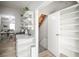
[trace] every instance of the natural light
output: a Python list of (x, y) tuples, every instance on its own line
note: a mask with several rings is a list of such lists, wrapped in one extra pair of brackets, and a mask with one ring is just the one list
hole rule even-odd
[(10, 24), (10, 29), (16, 30), (15, 29), (15, 24), (10, 23), (12, 24)]

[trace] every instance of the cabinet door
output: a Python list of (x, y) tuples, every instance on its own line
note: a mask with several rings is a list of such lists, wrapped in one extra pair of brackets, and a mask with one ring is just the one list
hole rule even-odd
[(59, 29), (60, 17), (60, 12), (55, 12), (57, 13), (54, 13), (48, 16), (48, 50), (54, 54), (55, 56), (59, 56)]
[(21, 36), (23, 35), (16, 35), (16, 40), (17, 38), (16, 43), (17, 41), (16, 46), (17, 57), (31, 57), (31, 50), (32, 42), (33, 38), (25, 38), (24, 39), (25, 35)]

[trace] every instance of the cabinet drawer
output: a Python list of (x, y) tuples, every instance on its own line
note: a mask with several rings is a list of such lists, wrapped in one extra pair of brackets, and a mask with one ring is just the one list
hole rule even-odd
[(19, 39), (21, 40), (17, 39), (16, 42), (17, 40), (17, 44), (29, 43), (32, 42), (33, 39)]
[(23, 49), (23, 50), (18, 52), (17, 56), (20, 57), (30, 57), (30, 52), (31, 54), (30, 49), (30, 47), (29, 47), (25, 49)]
[(26, 49), (31, 47), (31, 44), (27, 45), (25, 45), (17, 46), (17, 52), (19, 52)]

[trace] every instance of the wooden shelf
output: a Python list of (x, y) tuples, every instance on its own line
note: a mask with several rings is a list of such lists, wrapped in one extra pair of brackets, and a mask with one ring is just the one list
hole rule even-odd
[(79, 41), (79, 38), (70, 37), (66, 37), (65, 39), (65, 37), (61, 37), (61, 39), (72, 40), (74, 40)]
[(74, 56), (77, 52), (79, 55), (79, 45), (78, 47), (79, 39), (79, 4), (75, 4), (75, 5), (69, 7), (61, 10), (60, 11), (61, 14), (60, 15), (61, 19), (60, 17), (61, 21), (60, 19), (61, 23), (60, 21), (61, 24), (60, 25), (61, 29), (60, 27), (61, 30), (60, 35), (61, 41), (61, 45), (63, 49), (65, 49), (63, 52), (63, 53), (68, 55), (71, 56), (71, 55)]
[(61, 19), (61, 21), (67, 20), (66, 21), (70, 20), (74, 20), (79, 18), (79, 17), (73, 17), (75, 18), (65, 19)]
[(65, 16), (66, 15), (62, 16), (61, 15), (61, 20), (63, 20), (66, 19), (64, 20), (68, 19), (72, 19), (76, 17), (79, 17), (79, 12), (77, 12), (77, 13)]
[(74, 4), (76, 5), (70, 6), (68, 7), (61, 10), (60, 9), (61, 15), (68, 13), (75, 12), (73, 11), (79, 10), (75, 8), (78, 7), (79, 7), (79, 4)]
[(76, 53), (79, 53), (78, 47), (76, 50), (76, 47), (74, 47), (68, 44), (64, 43), (61, 43), (66, 46), (64, 47), (63, 45), (64, 48)]
[(71, 15), (75, 13), (78, 13), (79, 11), (75, 11), (73, 12), (61, 15), (63, 17), (64, 16)]

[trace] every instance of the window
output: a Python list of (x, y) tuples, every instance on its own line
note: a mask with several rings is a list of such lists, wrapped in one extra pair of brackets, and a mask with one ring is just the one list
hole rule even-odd
[(9, 29), (15, 30), (15, 24), (11, 23), (9, 27), (11, 28)]

